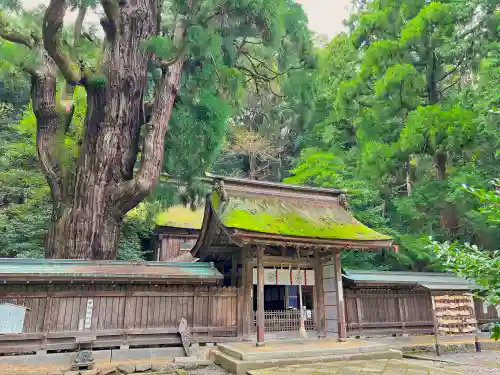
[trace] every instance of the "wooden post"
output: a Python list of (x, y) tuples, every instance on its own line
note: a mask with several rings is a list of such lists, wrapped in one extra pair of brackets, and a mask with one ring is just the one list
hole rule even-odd
[(253, 267), (251, 263), (252, 257), (248, 248), (242, 255), (242, 304), (241, 308), (242, 314), (242, 324), (243, 338), (246, 339), (253, 333), (253, 325), (254, 321), (253, 314), (253, 298), (252, 294), (253, 290)]
[(359, 328), (360, 337), (364, 335), (363, 330), (364, 323), (363, 316), (363, 305), (361, 299), (358, 295), (359, 291), (355, 290), (355, 296), (357, 315), (357, 323), (359, 324), (360, 330)]
[(343, 293), (342, 273), (341, 268), (341, 254), (339, 249), (334, 255), (335, 275), (336, 280), (337, 284), (337, 296), (338, 318), (338, 334), (339, 340), (344, 340), (346, 337), (346, 328), (345, 309), (345, 305)]
[(260, 347), (264, 346), (264, 334), (265, 330), (264, 323), (265, 325), (264, 318), (264, 269), (263, 258), (264, 248), (260, 246), (257, 249), (257, 341), (256, 346)]
[(400, 315), (400, 320), (403, 333), (404, 334), (406, 334), (406, 314), (404, 306), (404, 297), (403, 297), (396, 295), (396, 302), (398, 306)]
[(317, 318), (316, 327), (318, 337), (326, 337), (325, 330), (325, 305), (324, 300), (323, 277), (323, 267), (320, 256), (319, 251), (315, 251), (315, 286), (316, 304), (314, 307), (316, 311), (316, 320)]
[(237, 285), (237, 279), (238, 259), (238, 254), (234, 254), (232, 255), (231, 274), (231, 285), (232, 287), (236, 287)]
[(439, 326), (436, 311), (436, 306), (434, 296), (431, 295), (433, 318), (434, 331), (436, 355), (439, 357), (440, 355), (440, 343), (439, 330)]
[(303, 339), (307, 338), (307, 333), (305, 327), (303, 304), (302, 289), (302, 277), (300, 263), (300, 251), (297, 247), (297, 252), (298, 266), (297, 266), (299, 278), (299, 284), (298, 286), (299, 296), (300, 324), (299, 330), (300, 336)]

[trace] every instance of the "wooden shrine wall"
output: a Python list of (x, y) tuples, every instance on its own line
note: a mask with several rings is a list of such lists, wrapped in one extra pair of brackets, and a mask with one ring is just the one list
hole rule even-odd
[(96, 336), (94, 348), (106, 348), (127, 345), (131, 346), (177, 344), (181, 343), (178, 327), (181, 318), (185, 317), (188, 322), (188, 328), (200, 342), (214, 342), (234, 340), (240, 335), (237, 323), (240, 290), (235, 288), (182, 285), (143, 285), (121, 284), (89, 285), (0, 285), (0, 303), (9, 303), (28, 307), (25, 317), (23, 333), (0, 335), (0, 353), (28, 352), (42, 350), (77, 349), (76, 337)]
[(431, 297), (429, 291), (399, 290), (379, 288), (371, 288), (369, 289), (345, 289), (344, 294), (346, 309), (346, 317), (347, 335), (352, 336), (387, 335), (409, 333), (433, 333), (433, 317)]

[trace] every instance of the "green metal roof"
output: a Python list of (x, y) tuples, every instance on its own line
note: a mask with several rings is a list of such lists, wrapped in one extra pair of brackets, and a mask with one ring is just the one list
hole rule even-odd
[(226, 199), (223, 203), (218, 193), (213, 192), (211, 196), (211, 204), (222, 225), (228, 228), (284, 236), (295, 236), (333, 240), (372, 241), (391, 241), (390, 237), (379, 233), (369, 228), (358, 221), (336, 201), (316, 200), (312, 197), (303, 196), (303, 198), (266, 195), (251, 195), (228, 190)]
[(223, 275), (210, 263), (199, 262), (195, 263), (181, 262), (149, 262), (139, 261), (135, 262), (115, 261), (62, 260), (48, 259), (21, 259), (5, 258), (0, 260), (0, 280), (63, 280), (91, 279), (96, 280), (146, 281), (167, 282), (178, 280), (187, 283), (208, 283), (223, 279)]
[(156, 223), (158, 226), (162, 226), (178, 228), (185, 229), (200, 229), (202, 225), (204, 213), (204, 207), (196, 209), (195, 212), (188, 207), (181, 205), (177, 205), (171, 207), (167, 210), (159, 214), (156, 218)]
[(419, 286), (432, 290), (470, 290), (475, 288), (475, 284), (467, 280), (460, 278), (453, 274), (445, 273), (408, 272), (392, 271), (370, 271), (344, 270), (344, 277), (358, 284), (412, 285)]

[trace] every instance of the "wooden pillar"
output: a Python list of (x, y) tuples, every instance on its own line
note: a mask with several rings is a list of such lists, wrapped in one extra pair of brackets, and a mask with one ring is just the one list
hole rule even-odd
[(253, 325), (254, 321), (253, 314), (253, 274), (252, 255), (249, 249), (244, 249), (242, 255), (242, 285), (241, 283), (242, 291), (242, 301), (241, 305), (242, 317), (242, 326), (243, 338), (246, 339), (253, 333)]
[(237, 285), (237, 276), (238, 264), (239, 254), (234, 254), (232, 255), (231, 274), (231, 285), (232, 287), (236, 287)]
[(260, 347), (264, 345), (264, 334), (265, 330), (264, 323), (264, 269), (263, 258), (264, 248), (259, 246), (257, 249), (257, 320), (257, 341), (256, 345)]
[(314, 308), (316, 312), (316, 328), (318, 337), (326, 337), (325, 332), (325, 304), (324, 300), (323, 277), (323, 264), (322, 266), (319, 250), (315, 252), (315, 266), (314, 270), (315, 274), (315, 300), (316, 304)]
[(436, 305), (434, 296), (431, 294), (432, 309), (433, 317), (433, 327), (435, 339), (435, 346), (436, 354), (439, 358), (441, 353), (440, 350), (440, 339), (439, 328), (439, 324), (437, 316)]
[(341, 254), (339, 249), (334, 256), (335, 277), (337, 284), (337, 296), (338, 318), (338, 336), (340, 341), (346, 338), (346, 328), (345, 309), (345, 305), (343, 292), (343, 288), (341, 266)]

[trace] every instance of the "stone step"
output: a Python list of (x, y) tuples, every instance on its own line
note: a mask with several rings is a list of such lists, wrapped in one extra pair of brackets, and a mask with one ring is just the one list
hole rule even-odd
[(299, 341), (295, 340), (290, 342), (278, 341), (268, 341), (264, 347), (258, 348), (251, 344), (242, 344), (230, 343), (217, 345), (217, 349), (225, 354), (244, 361), (259, 360), (274, 360), (294, 358), (299, 357), (303, 358), (312, 357), (326, 357), (334, 355), (355, 354), (359, 353), (380, 352), (388, 351), (390, 346), (373, 342), (355, 340), (357, 341), (338, 342), (337, 340), (311, 340)]
[(305, 364), (310, 364), (324, 362), (334, 362), (350, 360), (363, 360), (386, 359), (401, 359), (403, 354), (399, 351), (391, 349), (378, 351), (350, 353), (330, 355), (322, 355), (302, 357), (295, 356), (291, 358), (244, 360), (238, 359), (219, 350), (213, 352), (214, 358), (214, 362), (229, 372), (236, 375), (244, 375), (251, 374), (251, 370), (256, 370), (290, 365)]

